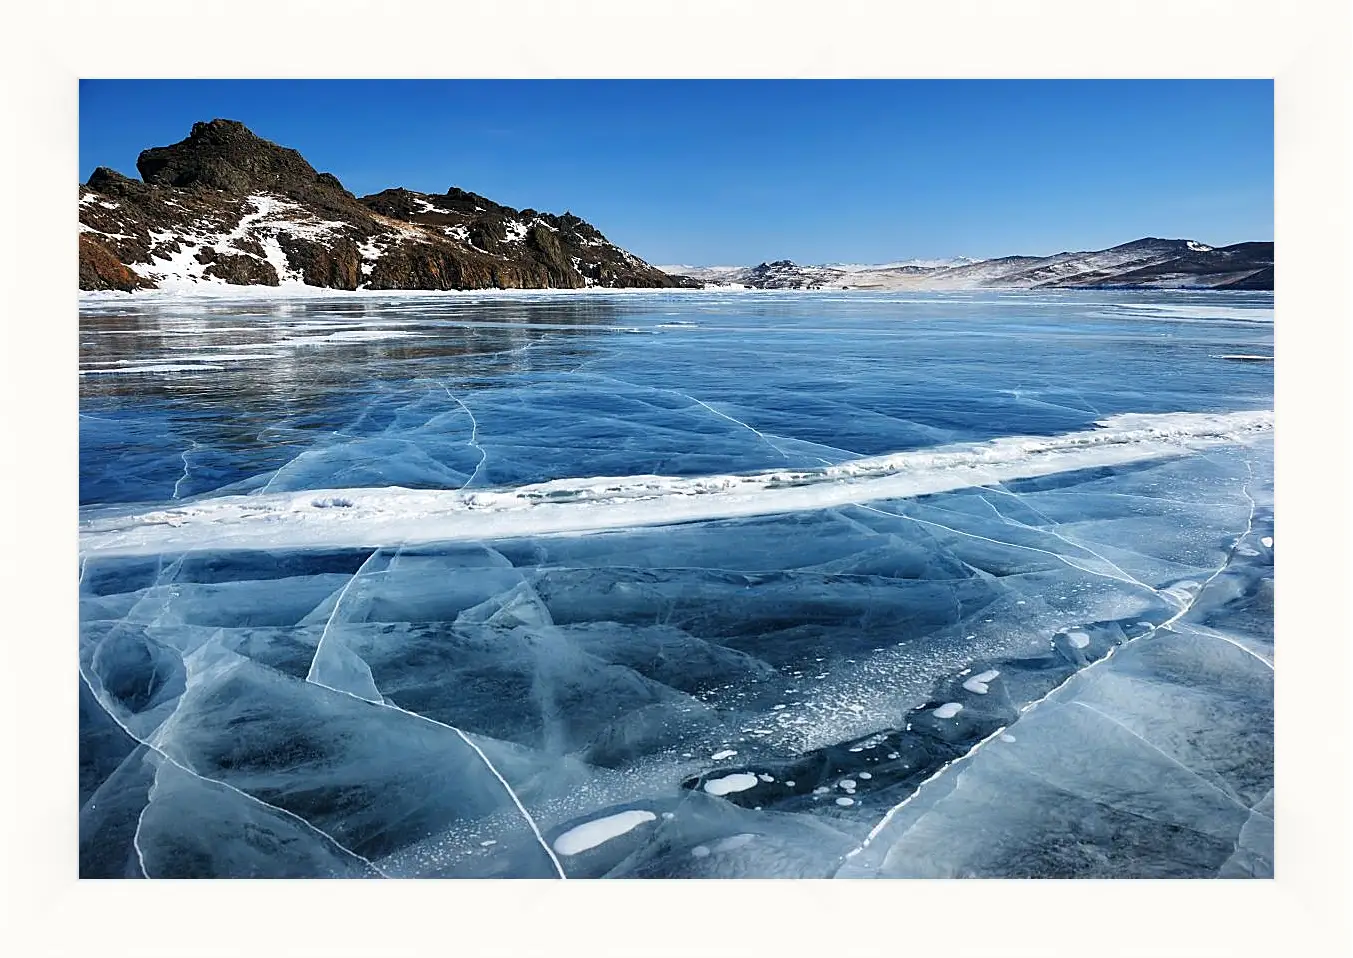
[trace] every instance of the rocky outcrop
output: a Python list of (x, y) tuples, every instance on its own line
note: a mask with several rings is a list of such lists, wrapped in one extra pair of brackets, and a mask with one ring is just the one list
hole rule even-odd
[(685, 277), (671, 276), (610, 243), (597, 229), (569, 212), (559, 216), (532, 210), (516, 210), (454, 186), (444, 194), (425, 194), (397, 188), (358, 199), (331, 174), (316, 171), (298, 152), (262, 139), (236, 121), (218, 119), (196, 124), (183, 142), (144, 150), (136, 161), (141, 181), (98, 167), (80, 191), (81, 289), (134, 289), (164, 284), (217, 282), (271, 286), (289, 282), (336, 289), (430, 289), (632, 287), (658, 288), (702, 285)]
[[(455, 259), (466, 274), (495, 276), (486, 286), (538, 288), (580, 288), (587, 286), (654, 288), (682, 287), (697, 288), (703, 284), (685, 277), (668, 274), (610, 243), (598, 229), (570, 212), (558, 216), (529, 209), (519, 211), (453, 186), (444, 194), (424, 194), (400, 188), (362, 197), (360, 203), (389, 221), (415, 226), (434, 236), (446, 236), (466, 248)], [(420, 259), (419, 254), (405, 250), (405, 256)]]
[(278, 244), (292, 268), (300, 272), (300, 278), (306, 285), (347, 290), (359, 289), (362, 279), (362, 259), (358, 246), (351, 238), (325, 239), (310, 239), (282, 232), (277, 237)]
[(195, 123), (188, 138), (170, 146), (152, 148), (142, 151), (137, 160), (138, 171), (146, 184), (175, 187), (201, 187), (240, 195), (261, 191), (277, 193), (305, 202), (343, 205), (343, 200), (354, 200), (333, 174), (317, 173), (297, 150), (282, 147), (258, 137), (238, 121), (216, 119), (209, 122)]
[(538, 222), (531, 227), (528, 240), (528, 246), (545, 267), (551, 280), (551, 285), (570, 288), (578, 288), (586, 285), (583, 276), (566, 256), (559, 240), (550, 228)]
[(818, 271), (801, 267), (789, 260), (780, 260), (768, 263), (763, 262), (747, 271), (743, 280), (745, 284), (756, 288), (777, 289), (818, 289), (831, 282), (831, 277), (823, 275)]
[(202, 273), (209, 278), (218, 278), (227, 283), (237, 285), (255, 285), (278, 286), (279, 280), (275, 267), (253, 255), (221, 253), (212, 248), (198, 249), (195, 255), (196, 260), (206, 266)]
[(79, 248), (78, 263), (80, 288), (87, 290), (119, 290), (127, 292), (142, 288), (149, 288), (153, 285), (123, 265), (116, 255), (103, 244), (87, 235), (79, 236)]
[(460, 254), (446, 246), (427, 244), (406, 244), (382, 255), (371, 272), (367, 287), (380, 290), (417, 289), (450, 290), (455, 289), (478, 289), (498, 287), (515, 288), (541, 288), (541, 283), (522, 283), (520, 275), (491, 265), (482, 258)]
[(1219, 285), (1218, 289), (1245, 290), (1261, 290), (1274, 291), (1274, 267), (1270, 266), (1248, 276)]

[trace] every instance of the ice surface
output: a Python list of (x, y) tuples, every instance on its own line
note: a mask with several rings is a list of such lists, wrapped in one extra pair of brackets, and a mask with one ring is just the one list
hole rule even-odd
[(792, 877), (923, 875), (1263, 875), (1272, 874), (1272, 367), (1213, 359), (1271, 346), (1271, 298), (1161, 295), (1144, 309), (1110, 295), (748, 297), (658, 293), (612, 297), (472, 296), (224, 303), (87, 300), (82, 319), (82, 363), (89, 370), (199, 364), (219, 352), (223, 370), (156, 370), (81, 380), (80, 871), (85, 876)]

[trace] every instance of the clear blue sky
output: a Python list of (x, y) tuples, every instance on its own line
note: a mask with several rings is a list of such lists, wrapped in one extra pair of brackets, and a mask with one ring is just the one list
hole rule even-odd
[(83, 179), (99, 164), (133, 175), (139, 150), (179, 141), (194, 121), (221, 117), (240, 120), (264, 138), (298, 149), (318, 170), (332, 172), (358, 196), (396, 185), (431, 193), (457, 185), (513, 207), (578, 213), (622, 246), (657, 264), (740, 264), (787, 257), (798, 262), (881, 262), (915, 257), (986, 256), (1100, 248), (1149, 235), (1225, 244), (1273, 237), (1273, 103), (1271, 81), (86, 81), (80, 86), (80, 165)]

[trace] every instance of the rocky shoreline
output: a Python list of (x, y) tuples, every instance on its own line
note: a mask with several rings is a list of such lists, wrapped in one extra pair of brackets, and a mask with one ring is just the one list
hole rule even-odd
[(699, 281), (669, 275), (609, 242), (599, 230), (577, 216), (514, 209), (452, 186), (444, 195), (393, 189), (358, 198), (330, 173), (318, 172), (297, 152), (264, 140), (236, 121), (219, 119), (194, 125), (185, 141), (142, 151), (137, 162), (140, 181), (100, 166), (80, 189), (79, 288), (130, 291), (188, 284), (276, 287), (294, 284), (336, 290), (406, 290), (636, 288), (699, 288)]

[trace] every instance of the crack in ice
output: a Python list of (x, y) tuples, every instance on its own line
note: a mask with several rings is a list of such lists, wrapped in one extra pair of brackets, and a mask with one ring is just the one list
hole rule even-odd
[[(688, 399), (715, 415), (753, 433), (763, 442), (788, 462), (792, 461), (791, 456), (784, 450), (775, 444), (768, 436), (747, 423), (737, 419), (713, 407), (693, 395), (667, 387), (643, 387), (627, 381), (597, 373), (581, 373), (584, 377), (600, 378), (639, 390), (647, 388)], [(825, 465), (833, 465), (830, 461), (816, 456), (812, 457)], [(579, 370), (572, 370), (571, 373), (577, 374)]]
[[(782, 449), (769, 440), (766, 435), (750, 425), (720, 411), (694, 396), (678, 393), (684, 395), (713, 414), (752, 432), (763, 442), (784, 458), (788, 463), (790, 456)], [(818, 460), (825, 463), (827, 460)]]
[[(943, 764), (928, 777), (917, 785), (916, 789), (891, 808), (858, 845), (844, 855), (842, 860), (852, 858), (864, 851), (887, 826), (897, 814), (918, 796), (926, 786), (951, 769), (968, 760), (988, 743), (1006, 731), (1007, 726), (996, 730), (977, 742), (963, 754)], [(1249, 482), (1253, 480), (1253, 470), (1247, 459), (1245, 463), (1249, 478), (1241, 490), (1250, 504), (1250, 511), (1244, 530), (1235, 537), (1224, 561), (1202, 584), (1189, 603), (1178, 610), (1170, 619), (1123, 643), (1128, 645), (1166, 630), (1193, 608), (1208, 586), (1229, 566), (1239, 546), (1252, 531), (1257, 505), (1248, 490)], [(1019, 708), (1019, 714), (1025, 714), (1054, 695), (1062, 691), (1103, 663), (1111, 660), (1116, 650), (1112, 646), (1103, 657), (1074, 672), (1043, 695)], [(876, 512), (901, 518), (911, 518), (877, 510), (869, 506), (862, 506)]]
[(374, 702), (342, 689), (337, 689), (318, 682), (311, 683), (339, 694), (346, 695), (368, 705), (391, 710), (451, 731), (458, 735), (466, 745), (475, 752), (502, 786), (520, 813), (540, 845), (552, 863), (560, 878), (567, 878), (561, 864), (545, 839), (537, 824), (511, 786), (482, 750), (464, 731), (459, 728), (418, 713), (413, 712), (388, 702)]
[(480, 453), (480, 459), (471, 475), (461, 487), (462, 490), (468, 488), (478, 476), (487, 458), (487, 453), (478, 442), (477, 437), (479, 425), (475, 416), (468, 406), (459, 398), (453, 394), (445, 384), (439, 382), (438, 384), (446, 392), (447, 396), (459, 405), (470, 418), (472, 425), (471, 435), (468, 444)]
[(1181, 626), (1177, 629), (1172, 627), (1171, 631), (1180, 631), (1203, 637), (1216, 639), (1230, 644), (1265, 665), (1270, 671), (1274, 671), (1274, 663), (1269, 659), (1234, 639), (1212, 629), (1194, 624)]
[(1046, 519), (1052, 524), (1051, 528), (1035, 527), (1006, 516), (981, 494), (977, 497), (989, 507), (995, 515), (1008, 524), (1034, 532), (1049, 535), (1104, 562), (1107, 567), (1119, 573), (1124, 577), (1122, 581), (1133, 584), (1172, 604), (1178, 605), (1182, 601), (1176, 596), (1153, 587), (1134, 576), (1098, 552), (1059, 533), (1056, 527), (1062, 525), (1034, 507), (1026, 503), (1017, 495), (999, 487), (991, 487), (994, 491), (1014, 497), (1027, 508)]
[(370, 860), (349, 848), (328, 833), (299, 815), (286, 809), (267, 802), (226, 782), (202, 774), (174, 758), (158, 746), (134, 734), (106, 704), (99, 696), (85, 672), (82, 666), (79, 671), (82, 680), (104, 713), (134, 741), (158, 755), (167, 762), (199, 780), (225, 788), (248, 800), (296, 821), (325, 839), (342, 852), (365, 864), (382, 877), (390, 877)]
[[(969, 537), (1001, 546), (1040, 553), (1052, 557), (1077, 570), (1121, 583), (1146, 589), (1154, 594), (1158, 594), (1156, 590), (1134, 579), (1116, 576), (1079, 565), (1069, 557), (1052, 551), (992, 538), (948, 526), (932, 521), (905, 514), (891, 513), (863, 503), (852, 503), (852, 505), (883, 515), (910, 521), (944, 530), (962, 536)], [(1111, 567), (1117, 568), (1110, 563)]]
[(184, 466), (184, 470), (182, 475), (175, 483), (171, 497), (171, 499), (177, 500), (180, 496), (180, 485), (189, 478), (189, 472), (190, 468), (188, 460), (188, 454), (199, 446), (199, 443), (194, 440), (190, 440), (190, 447), (182, 451), (181, 456)]
[(139, 843), (144, 817), (152, 802), (155, 783), (158, 781), (158, 770), (147, 795), (147, 802), (138, 815), (135, 829), (133, 833), (132, 843), (143, 878), (151, 879), (146, 865), (143, 851)]
[(1250, 807), (1232, 792), (1219, 786), (1205, 778), (1196, 771), (1191, 769), (1118, 719), (1081, 700), (1077, 700), (1072, 703), (1097, 714), (1126, 732), (1211, 789), (1246, 811), (1251, 811)]
[(374, 549), (347, 581), (339, 592), (334, 605), (322, 631), (309, 669), (305, 681), (314, 684), (322, 684), (315, 680), (315, 675), (324, 642), (335, 619), (341, 607), (342, 601), (347, 592), (360, 576), (365, 567), (383, 550), (379, 547)]

